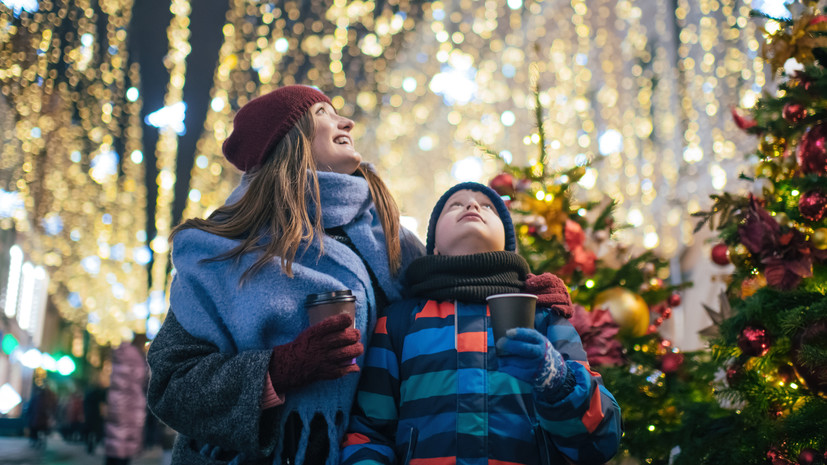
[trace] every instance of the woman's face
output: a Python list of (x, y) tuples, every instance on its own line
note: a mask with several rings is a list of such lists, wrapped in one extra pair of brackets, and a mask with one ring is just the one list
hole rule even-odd
[(311, 151), (318, 170), (349, 174), (354, 173), (362, 161), (361, 155), (355, 150), (351, 133), (354, 124), (352, 120), (337, 114), (332, 106), (325, 102), (320, 102), (311, 106), (310, 110), (315, 124), (315, 134), (311, 144)]

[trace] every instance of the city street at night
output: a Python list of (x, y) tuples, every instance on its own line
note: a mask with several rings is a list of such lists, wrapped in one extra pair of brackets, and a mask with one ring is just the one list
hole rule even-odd
[[(13, 437), (0, 437), (0, 465), (103, 465), (105, 460), (103, 447), (99, 446), (93, 455), (87, 454), (84, 444), (67, 442), (58, 434), (53, 434), (48, 440), (45, 448), (41, 449), (32, 448), (28, 438), (19, 436)], [(161, 463), (162, 453), (160, 445), (145, 451), (140, 455), (132, 460), (131, 465), (157, 465)]]

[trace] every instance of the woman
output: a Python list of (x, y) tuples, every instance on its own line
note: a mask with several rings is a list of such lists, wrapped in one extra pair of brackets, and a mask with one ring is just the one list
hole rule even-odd
[[(180, 433), (173, 452), (173, 463), (338, 463), (338, 446), (355, 391), (366, 336), (372, 332), (378, 307), (400, 299), (399, 270), (424, 252), (421, 242), (399, 225), (397, 208), (386, 187), (354, 148), (351, 132), (354, 122), (337, 114), (327, 96), (308, 86), (287, 86), (250, 101), (236, 113), (233, 131), (222, 147), (226, 158), (245, 173), (239, 186), (208, 219), (189, 219), (174, 230), (171, 239), (175, 272), (170, 291), (171, 311), (147, 354), (152, 374), (148, 394), (150, 408), (160, 419)], [(303, 306), (306, 295), (350, 288), (357, 299), (355, 322), (344, 314), (309, 327)]]

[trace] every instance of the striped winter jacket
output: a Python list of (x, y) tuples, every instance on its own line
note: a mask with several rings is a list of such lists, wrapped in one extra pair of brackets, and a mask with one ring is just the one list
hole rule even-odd
[(408, 301), (393, 304), (378, 321), (365, 362), (355, 405), (343, 444), (342, 464), (394, 464), (429, 465), (464, 464), (565, 464), (567, 459), (579, 463), (604, 463), (617, 452), (621, 434), (620, 409), (615, 399), (605, 388), (599, 375), (590, 370), (578, 334), (568, 320), (544, 308), (537, 309), (535, 326), (563, 356), (569, 371), (567, 382), (555, 392), (537, 395), (531, 385), (499, 371), (486, 305), (447, 301)]

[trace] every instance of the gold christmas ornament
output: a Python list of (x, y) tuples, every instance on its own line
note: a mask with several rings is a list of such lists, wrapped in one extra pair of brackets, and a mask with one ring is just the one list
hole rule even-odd
[(619, 334), (621, 338), (638, 337), (645, 335), (649, 325), (649, 310), (648, 306), (641, 296), (625, 288), (617, 286), (601, 292), (596, 296), (591, 306), (592, 310), (600, 308), (608, 309), (612, 317), (619, 326)]
[(775, 219), (777, 223), (781, 226), (790, 226), (791, 222), (791, 221), (789, 217), (786, 213), (782, 212), (779, 212), (775, 214)]
[(774, 162), (765, 160), (758, 163), (755, 168), (755, 177), (764, 177), (770, 179), (774, 179), (778, 176), (780, 169), (778, 165)]
[(822, 250), (827, 249), (827, 228), (819, 228), (815, 229), (811, 236), (810, 241), (816, 249)]
[(745, 266), (746, 262), (749, 258), (749, 252), (744, 245), (740, 243), (736, 245), (729, 248), (729, 255), (731, 262), (737, 266)]
[(778, 138), (768, 135), (761, 141), (759, 150), (766, 156), (775, 158), (781, 156), (784, 152), (786, 148), (786, 140), (783, 138)]

